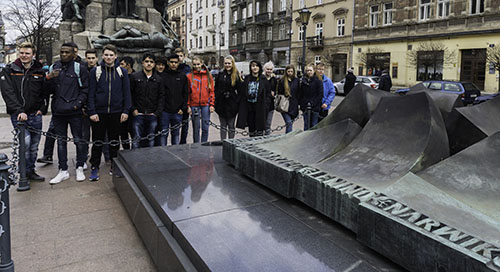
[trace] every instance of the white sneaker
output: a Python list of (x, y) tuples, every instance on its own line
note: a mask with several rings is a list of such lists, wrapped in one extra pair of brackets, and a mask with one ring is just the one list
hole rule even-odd
[(59, 172), (54, 178), (49, 181), (50, 184), (57, 184), (65, 180), (69, 179), (69, 174), (67, 170), (59, 170)]
[(88, 168), (88, 166), (86, 162), (85, 162), (83, 166), (83, 170), (87, 170)]
[(84, 168), (82, 167), (78, 167), (76, 170), (76, 181), (80, 182), (85, 180), (85, 176), (83, 172), (84, 170)]

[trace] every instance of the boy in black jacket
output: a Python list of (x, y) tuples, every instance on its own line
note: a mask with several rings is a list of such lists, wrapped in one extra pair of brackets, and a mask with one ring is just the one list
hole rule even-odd
[[(151, 54), (148, 53), (143, 56), (142, 61), (143, 70), (136, 72), (131, 75), (131, 85), (132, 107), (133, 123), (132, 123), (134, 139), (133, 148), (138, 148), (142, 145), (137, 139), (155, 133), (157, 127), (158, 119), (161, 115), (164, 101), (164, 84), (160, 75), (154, 70), (155, 64), (155, 57)], [(154, 139), (148, 139), (146, 143), (143, 143), (142, 146), (150, 147), (154, 146)]]
[(177, 54), (171, 54), (167, 59), (167, 69), (162, 74), (165, 84), (165, 103), (160, 122), (160, 127), (163, 132), (161, 138), (161, 145), (163, 146), (167, 145), (167, 139), (170, 126), (175, 127), (172, 131), (171, 138), (171, 144), (175, 145), (179, 144), (179, 129), (177, 126), (181, 123), (183, 114), (187, 111), (188, 87), (187, 78), (184, 73), (178, 70), (180, 62), (179, 58)]

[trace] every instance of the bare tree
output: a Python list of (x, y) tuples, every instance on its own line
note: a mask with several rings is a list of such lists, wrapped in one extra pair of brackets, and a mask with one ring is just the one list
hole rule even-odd
[(407, 59), (409, 67), (415, 67), (417, 71), (417, 80), (442, 79), (443, 68), (452, 65), (456, 62), (456, 56), (455, 52), (448, 49), (444, 44), (439, 42), (430, 41), (428, 42), (421, 42), (415, 50), (409, 50), (407, 53)]
[[(46, 36), (51, 36), (61, 17), (61, 14), (59, 2), (55, 0), (18, 0), (11, 2), (11, 6), (8, 8), (5, 19), (9, 21), (20, 31), (23, 38), (27, 41), (29, 41), (36, 45), (37, 49), (46, 48), (48, 44), (45, 44), (53, 39)], [(41, 54), (36, 55), (37, 60), (39, 59)]]
[(367, 74), (370, 69), (373, 71), (377, 70), (380, 72), (385, 69), (389, 69), (390, 65), (390, 53), (383, 50), (379, 48), (375, 48), (369, 47), (366, 52), (362, 52), (357, 55), (358, 62), (366, 68)]
[[(486, 60), (489, 64), (490, 65), (494, 67), (494, 69), (500, 73), (500, 44), (494, 44), (493, 47), (488, 47), (487, 52)], [(500, 93), (500, 80), (498, 81), (499, 86), (498, 90)]]

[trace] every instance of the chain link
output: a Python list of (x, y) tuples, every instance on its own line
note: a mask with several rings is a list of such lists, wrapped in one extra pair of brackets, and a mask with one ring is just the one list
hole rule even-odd
[[(87, 145), (94, 145), (98, 146), (109, 145), (114, 147), (126, 144), (135, 143), (148, 140), (152, 140), (160, 136), (166, 136), (171, 131), (178, 129), (183, 125), (189, 122), (192, 118), (190, 117), (175, 125), (163, 130), (140, 137), (135, 137), (131, 139), (121, 140), (115, 140), (105, 141), (101, 140), (89, 141), (84, 139), (72, 138), (67, 136), (63, 136), (53, 133), (34, 128), (30, 126), (26, 126), (26, 129), (31, 132), (39, 134), (43, 136), (52, 138), (59, 141), (79, 143), (83, 143)], [(19, 144), (18, 137), (19, 131), (13, 130), (14, 138), (12, 157), (11, 161), (15, 167), (16, 174), (17, 172), (17, 163), (19, 159), (17, 152), (18, 152)], [(245, 130), (237, 131), (239, 130), (225, 128), (209, 120), (202, 120), (218, 130), (225, 130), (223, 131), (239, 134), (246, 137), (252, 134)], [(293, 123), (300, 119), (302, 116), (300, 115), (290, 122), (283, 125), (278, 126), (273, 129), (271, 129), (269, 133), (277, 132), (283, 130), (289, 123)], [(259, 132), (257, 136), (263, 136), (263, 132)], [(13, 173), (14, 169), (10, 172)]]

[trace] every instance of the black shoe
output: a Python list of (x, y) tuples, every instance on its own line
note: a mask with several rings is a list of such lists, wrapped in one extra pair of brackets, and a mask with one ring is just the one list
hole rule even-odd
[(41, 163), (52, 164), (53, 162), (53, 160), (51, 156), (44, 156), (41, 158), (37, 159), (37, 162)]
[(32, 181), (36, 181), (41, 182), (45, 181), (45, 178), (39, 175), (35, 172), (34, 171), (30, 173), (27, 176), (28, 179)]

